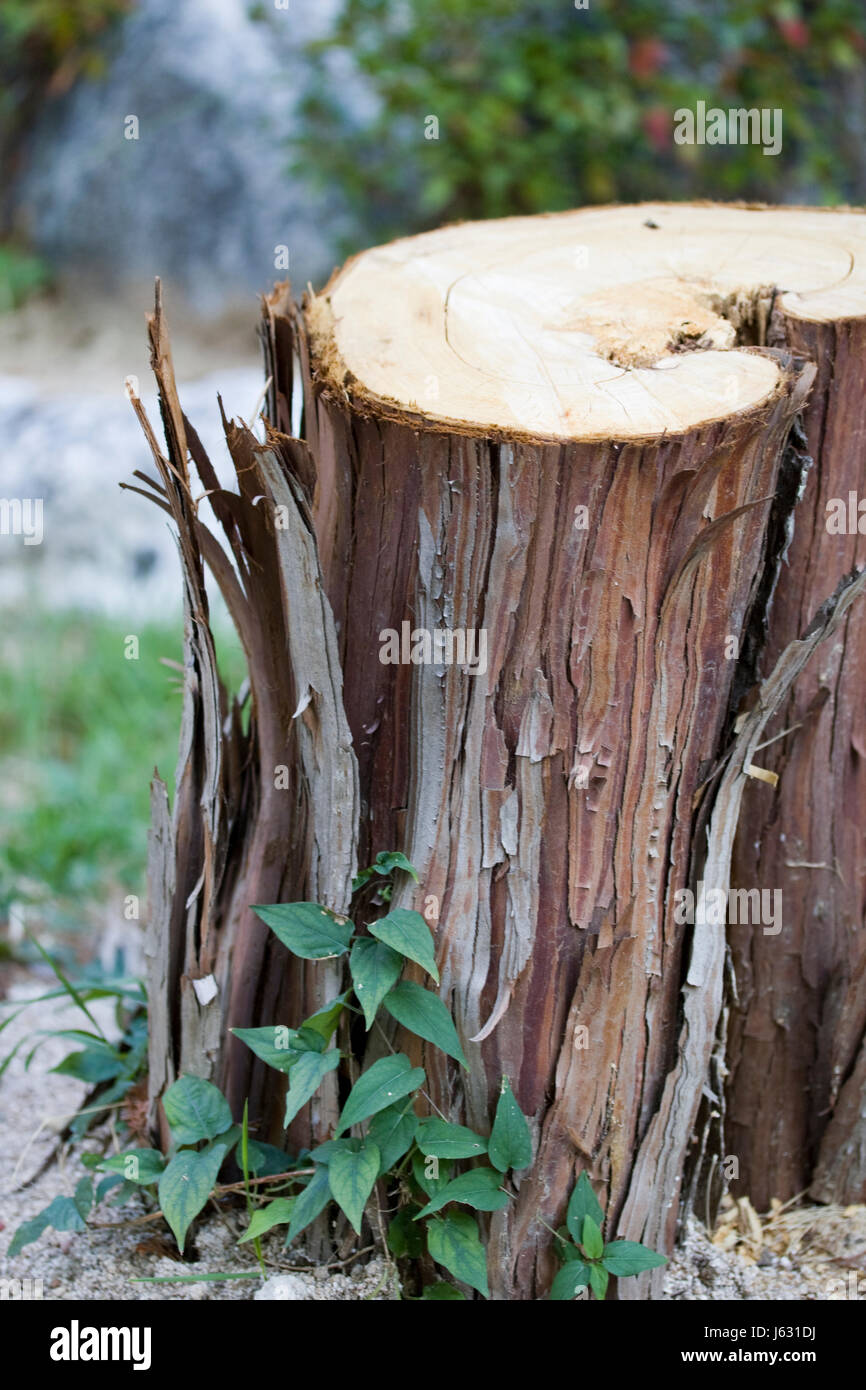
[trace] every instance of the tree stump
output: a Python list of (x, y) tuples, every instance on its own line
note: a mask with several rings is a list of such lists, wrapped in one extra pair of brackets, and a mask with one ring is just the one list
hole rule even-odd
[[(780, 779), (775, 789), (753, 782), (746, 788), (734, 862), (736, 883), (773, 886), (785, 904), (782, 931), (766, 933), (733, 923), (728, 931), (739, 998), (732, 1005), (728, 1058), (726, 1152), (739, 1158), (738, 1188), (762, 1211), (774, 1197), (786, 1201), (810, 1187), (814, 1198), (846, 1205), (866, 1199), (866, 931), (863, 926), (866, 885), (866, 644), (858, 616), (851, 619), (807, 671), (766, 731), (776, 741), (762, 760)], [(851, 570), (866, 564), (866, 517), (857, 511), (866, 473), (866, 298), (842, 283), (843, 296), (806, 315), (779, 304), (769, 326), (769, 342), (784, 343), (816, 364), (818, 374), (804, 412), (804, 472), (784, 574), (770, 610), (768, 640), (759, 665), (764, 672), (805, 625), (825, 594)]]
[[(766, 655), (766, 632), (797, 513), (804, 459), (795, 430), (816, 374), (802, 326), (863, 315), (865, 220), (858, 214), (654, 205), (459, 225), (360, 254), (296, 311), (284, 286), (264, 306), (269, 426), (263, 443), (244, 427), (226, 424), (241, 495), (222, 492), (176, 401), (160, 312), (150, 327), (169, 443), (157, 496), (181, 529), (188, 612), (188, 694), (178, 793), (172, 818), (158, 783), (152, 860), (154, 978), (169, 1002), (151, 1045), (153, 1100), (180, 1065), (218, 1079), (273, 1134), (281, 1100), (249, 1052), (225, 1043), (225, 1027), (296, 1021), (332, 987), (273, 945), (248, 904), (310, 897), (346, 911), (353, 869), (382, 850), (401, 849), (420, 872), (393, 900), (423, 912), (434, 929), (443, 989), (471, 1064), (468, 1077), (434, 1052), (407, 1044), (441, 1110), (484, 1131), (504, 1072), (535, 1132), (536, 1156), (512, 1206), (490, 1218), (490, 1284), (497, 1298), (543, 1297), (555, 1268), (549, 1240), (582, 1168), (607, 1199), (608, 1233), (670, 1249), (687, 1159), (722, 1020), (726, 896), (740, 801), (766, 727), (825, 638), (840, 627), (866, 576), (813, 569), (798, 611)], [(248, 732), (211, 669), (202, 558), (222, 585), (248, 654), (252, 713)], [(195, 461), (235, 557), (233, 569), (190, 503), (188, 455)], [(304, 1120), (303, 1136), (325, 1137), (332, 1104)], [(659, 1290), (658, 1271), (621, 1289), (621, 1298)], [(201, 1004), (203, 976), (217, 992)]]

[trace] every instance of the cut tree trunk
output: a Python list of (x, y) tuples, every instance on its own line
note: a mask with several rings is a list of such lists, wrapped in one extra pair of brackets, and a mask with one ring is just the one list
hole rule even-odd
[[(738, 1189), (763, 1211), (774, 1197), (786, 1201), (810, 1187), (815, 1199), (846, 1204), (866, 1199), (866, 674), (866, 641), (855, 615), (811, 665), (766, 730), (777, 741), (762, 760), (780, 778), (776, 788), (752, 781), (745, 792), (734, 862), (734, 882), (780, 892), (781, 930), (735, 924), (728, 926), (737, 994), (732, 1000), (728, 1058), (726, 1153), (739, 1161)], [(817, 376), (804, 416), (809, 463), (783, 575), (773, 602), (761, 668), (766, 670), (804, 626), (829, 588), (866, 559), (866, 516), (849, 519), (850, 499), (866, 496), (866, 303), (861, 292), (828, 307), (829, 321), (817, 321), (779, 306), (772, 316), (768, 339), (816, 362)], [(839, 529), (834, 498), (844, 505), (844, 529)]]
[[(222, 1081), (271, 1138), (279, 1128), (281, 1096), (249, 1054), (226, 1042), (226, 1027), (296, 1021), (339, 986), (270, 943), (248, 904), (308, 897), (346, 911), (355, 863), (400, 848), (419, 869), (420, 885), (404, 882), (393, 902), (419, 909), (434, 926), (442, 986), (470, 1060), (469, 1076), (413, 1039), (401, 1043), (427, 1070), (431, 1098), (443, 1111), (484, 1131), (504, 1072), (532, 1126), (537, 1154), (513, 1204), (490, 1219), (490, 1284), (496, 1298), (541, 1298), (554, 1272), (549, 1229), (560, 1224), (577, 1172), (588, 1170), (607, 1206), (608, 1233), (671, 1248), (684, 1171), (722, 1020), (725, 926), (708, 908), (710, 890), (726, 894), (741, 797), (766, 729), (818, 649), (845, 619), (865, 577), (813, 569), (796, 622), (758, 672), (772, 596), (796, 511), (803, 456), (792, 433), (816, 375), (806, 340), (766, 346), (770, 322), (824, 324), (863, 313), (866, 220), (855, 214), (657, 205), (452, 227), (359, 255), (297, 313), (284, 286), (264, 306), (269, 428), (262, 443), (245, 426), (226, 426), (241, 495), (222, 491), (177, 405), (158, 312), (151, 329), (169, 442), (154, 495), (179, 525), (187, 600), (187, 702), (174, 813), (156, 782), (151, 947), (159, 1005), (151, 1068), (153, 1103), (180, 1066)], [(250, 670), (251, 726), (221, 692), (208, 637), (201, 561), (212, 567), (243, 639)], [(192, 502), (189, 451), (234, 554), (233, 570)], [(335, 1096), (304, 1120), (298, 1138), (325, 1137)], [(659, 1273), (620, 1284), (620, 1298), (659, 1290)], [(476, 660), (454, 660), (460, 636)]]

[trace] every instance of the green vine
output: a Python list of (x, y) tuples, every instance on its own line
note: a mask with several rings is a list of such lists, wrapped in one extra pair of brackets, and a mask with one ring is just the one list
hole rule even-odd
[[(311, 962), (346, 958), (351, 986), (294, 1028), (280, 1025), (231, 1030), (259, 1059), (288, 1078), (284, 1124), (287, 1129), (345, 1059), (354, 1077), (328, 1140), (291, 1158), (283, 1149), (250, 1138), (246, 1105), (241, 1125), (234, 1122), (228, 1102), (216, 1086), (198, 1077), (183, 1075), (162, 1096), (171, 1141), (167, 1154), (148, 1147), (83, 1160), (103, 1176), (94, 1190), (93, 1177), (82, 1178), (73, 1197), (61, 1197), (16, 1232), (8, 1253), (13, 1256), (50, 1226), (63, 1230), (83, 1230), (92, 1207), (113, 1189), (115, 1205), (142, 1189), (154, 1196), (183, 1253), (191, 1226), (210, 1199), (238, 1195), (246, 1206), (247, 1224), (237, 1244), (252, 1245), (261, 1275), (267, 1273), (261, 1237), (284, 1226), (288, 1248), (328, 1209), (340, 1211), (358, 1239), (367, 1225), (386, 1260), (404, 1297), (438, 1300), (464, 1299), (464, 1288), (489, 1298), (487, 1255), (478, 1215), (504, 1209), (515, 1196), (513, 1174), (530, 1167), (534, 1155), (530, 1128), (515, 1099), (509, 1078), (503, 1075), (489, 1136), (435, 1114), (418, 1115), (419, 1100), (436, 1109), (426, 1092), (426, 1073), (389, 1043), (382, 1015), (469, 1070), (449, 1008), (432, 989), (402, 977), (408, 962), (439, 984), (430, 929), (421, 914), (398, 906), (360, 931), (350, 919), (315, 903), (302, 902), (255, 907), (254, 911), (294, 956)], [(565, 1226), (555, 1233), (555, 1250), (562, 1263), (549, 1296), (555, 1301), (573, 1300), (588, 1286), (599, 1300), (605, 1297), (609, 1276), (627, 1277), (665, 1263), (663, 1257), (632, 1241), (603, 1242), (603, 1212), (586, 1174), (581, 1173), (568, 1205)], [(376, 884), (376, 900), (388, 905), (393, 873), (418, 874), (402, 854), (383, 854), (353, 881), (356, 894)], [(91, 1078), (112, 1046), (96, 1031), (75, 1034), (84, 1045), (72, 1073)], [(241, 1182), (219, 1184), (218, 1175), (232, 1155), (243, 1173)], [(63, 986), (96, 1027), (85, 998), (58, 972)], [(375, 1026), (378, 1056), (369, 1061), (368, 1035)], [(342, 1021), (356, 1026), (342, 1028), (343, 1049), (334, 1040)], [(123, 1066), (123, 1083), (130, 1081), (128, 1059)], [(434, 1267), (451, 1279), (430, 1277)]]

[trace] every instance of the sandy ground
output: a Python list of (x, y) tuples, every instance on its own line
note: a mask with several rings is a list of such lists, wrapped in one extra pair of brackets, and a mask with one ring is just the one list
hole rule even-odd
[[(92, 1229), (77, 1234), (49, 1231), (10, 1261), (5, 1252), (18, 1225), (36, 1215), (59, 1193), (71, 1195), (85, 1169), (74, 1155), (66, 1154), (33, 1183), (23, 1186), (55, 1144), (58, 1133), (84, 1096), (84, 1085), (51, 1070), (71, 1048), (67, 1041), (50, 1038), (25, 1070), (23, 1048), (0, 1080), (0, 1278), (41, 1279), (44, 1299), (125, 1300), (253, 1299), (263, 1295), (252, 1252), (234, 1243), (246, 1224), (241, 1209), (210, 1213), (196, 1222), (192, 1244), (196, 1263), (182, 1263), (172, 1256), (172, 1239), (161, 1221), (111, 1226), (146, 1211), (140, 1199), (119, 1210), (104, 1202), (91, 1216)], [(700, 1222), (688, 1221), (667, 1272), (665, 1298), (675, 1300), (842, 1300), (866, 1296), (866, 1208), (793, 1208), (761, 1221), (746, 1204), (729, 1204), (711, 1241)], [(297, 1252), (285, 1253), (279, 1233), (265, 1238), (264, 1249), (270, 1278), (291, 1273), (296, 1276), (281, 1292), (283, 1297), (334, 1301), (390, 1298), (381, 1262), (365, 1257), (343, 1271), (309, 1268)], [(51, 1002), (33, 1005), (0, 1034), (0, 1059), (20, 1037), (35, 1037), (39, 1029), (81, 1026), (73, 1006)], [(135, 1279), (245, 1270), (255, 1276), (247, 1280), (155, 1285), (133, 1283)], [(7, 997), (21, 1001), (50, 987), (52, 981), (15, 971)], [(104, 1029), (111, 1025), (111, 1008), (103, 1007), (99, 1020)], [(265, 1297), (281, 1296), (270, 1285)]]
[[(251, 1248), (235, 1245), (247, 1222), (239, 1206), (197, 1220), (190, 1245), (194, 1263), (172, 1257), (173, 1240), (162, 1220), (115, 1226), (147, 1212), (139, 1198), (120, 1209), (110, 1205), (110, 1197), (91, 1213), (88, 1231), (76, 1233), (49, 1231), (10, 1260), (6, 1252), (17, 1227), (43, 1210), (58, 1194), (70, 1195), (87, 1171), (75, 1155), (67, 1153), (34, 1182), (24, 1186), (56, 1144), (58, 1134), (85, 1096), (84, 1084), (50, 1071), (72, 1048), (68, 1040), (49, 1038), (26, 1069), (24, 1048), (5, 1071), (0, 1090), (0, 1278), (41, 1280), (44, 1299), (125, 1300), (253, 1299), (263, 1286)], [(284, 1233), (265, 1237), (263, 1245), (269, 1277), (304, 1270), (297, 1278), (304, 1297), (318, 1300), (387, 1298), (381, 1263), (368, 1257), (340, 1273), (303, 1264), (294, 1251), (290, 1260), (283, 1248)], [(73, 1005), (51, 1001), (32, 1005), (0, 1034), (0, 1061), (21, 1037), (35, 1039), (39, 1029), (82, 1027), (82, 1019)], [(135, 1279), (246, 1270), (254, 1276), (247, 1280), (158, 1285), (134, 1284)], [(16, 972), (17, 978), (9, 988), (3, 1018), (14, 1011), (14, 1004), (53, 987), (51, 977), (35, 979)], [(113, 1021), (111, 1005), (91, 1005), (100, 1024), (109, 1036)], [(98, 1142), (87, 1141), (87, 1148), (100, 1149)]]
[[(61, 394), (121, 396), (124, 376), (134, 374), (144, 385), (150, 377), (146, 314), (153, 310), (154, 284), (127, 285), (122, 292), (108, 298), (96, 287), (79, 282), (29, 300), (13, 312), (0, 314), (0, 375), (31, 381), (42, 397)], [(260, 307), (255, 296), (216, 318), (203, 319), (169, 289), (164, 294), (164, 307), (169, 325), (176, 370), (180, 379), (191, 380), (252, 367), (261, 370), (261, 355), (256, 334)]]

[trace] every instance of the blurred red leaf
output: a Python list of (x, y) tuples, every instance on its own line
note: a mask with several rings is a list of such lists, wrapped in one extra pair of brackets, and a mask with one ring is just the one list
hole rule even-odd
[(656, 150), (663, 151), (670, 147), (672, 140), (672, 117), (670, 109), (655, 105), (644, 112), (641, 119), (642, 127), (649, 141)]
[(640, 77), (650, 77), (660, 70), (668, 60), (669, 54), (667, 47), (659, 39), (640, 39), (632, 44), (629, 51), (628, 63), (629, 69), (633, 76)]
[(777, 21), (779, 31), (784, 39), (791, 47), (802, 48), (808, 45), (810, 38), (810, 32), (808, 26), (803, 20), (795, 18), (784, 18)]

